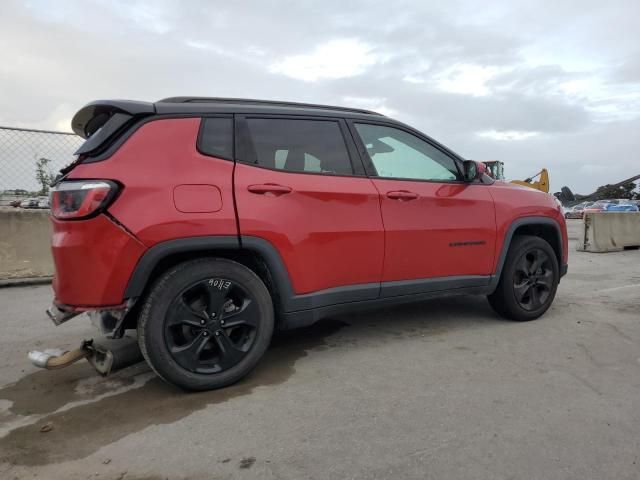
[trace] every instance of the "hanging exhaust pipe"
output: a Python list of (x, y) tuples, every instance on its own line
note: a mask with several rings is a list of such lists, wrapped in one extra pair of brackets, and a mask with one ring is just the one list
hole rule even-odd
[(59, 349), (47, 349), (43, 351), (31, 351), (28, 353), (28, 357), (32, 364), (38, 367), (52, 370), (66, 367), (84, 358), (88, 355), (88, 351), (81, 347), (71, 351), (66, 351)]
[(111, 372), (142, 361), (142, 355), (135, 338), (126, 337), (120, 340), (114, 341), (112, 348), (94, 343), (93, 339), (83, 341), (79, 348), (69, 351), (65, 351), (61, 349), (47, 349), (43, 351), (30, 351), (28, 357), (32, 364), (40, 368), (51, 370), (63, 368), (71, 365), (84, 358), (103, 376), (108, 376)]

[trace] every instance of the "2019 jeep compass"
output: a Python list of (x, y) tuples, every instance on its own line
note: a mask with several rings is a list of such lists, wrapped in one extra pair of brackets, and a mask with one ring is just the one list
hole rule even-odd
[(71, 121), (74, 132), (87, 139), (52, 191), (53, 253), (55, 262), (54, 303), (49, 315), (59, 324), (86, 310), (99, 317), (104, 330), (117, 339), (127, 328), (136, 328), (144, 357), (163, 379), (187, 389), (210, 389), (232, 384), (250, 371), (264, 354), (275, 328), (284, 329), (308, 325), (325, 316), (372, 306), (390, 305), (450, 294), (483, 294), (500, 315), (516, 320), (536, 319), (549, 308), (567, 264), (567, 233), (562, 212), (551, 195), (491, 179), (484, 172), (484, 164), (465, 160), (441, 144), (407, 125), (373, 112), (337, 107), (251, 100), (178, 97), (152, 103), (128, 101), (97, 101), (84, 106)]

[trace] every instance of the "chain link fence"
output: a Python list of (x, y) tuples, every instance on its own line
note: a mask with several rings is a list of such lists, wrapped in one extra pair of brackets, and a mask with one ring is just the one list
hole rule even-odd
[(74, 160), (73, 154), (84, 140), (73, 133), (5, 127), (0, 126), (0, 207), (11, 206), (20, 201), (26, 207), (36, 208), (46, 206), (46, 196), (48, 192), (48, 185), (58, 172), (62, 168)]

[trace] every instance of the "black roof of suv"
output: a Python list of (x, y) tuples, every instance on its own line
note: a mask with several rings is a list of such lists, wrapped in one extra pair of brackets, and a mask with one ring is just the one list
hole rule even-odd
[(252, 112), (258, 110), (262, 112), (266, 109), (270, 109), (282, 114), (288, 113), (293, 114), (314, 115), (321, 111), (344, 114), (344, 113), (372, 115), (379, 117), (384, 115), (377, 112), (364, 109), (295, 102), (232, 98), (208, 97), (195, 97), (179, 96), (166, 98), (155, 102), (157, 112), (161, 114), (160, 109), (170, 111), (168, 110), (177, 109), (192, 112), (206, 110), (220, 110), (238, 112), (239, 110), (250, 109)]
[[(212, 115), (276, 115), (328, 117), (381, 122), (398, 126), (425, 138), (453, 156), (462, 159), (459, 155), (423, 133), (399, 121), (376, 112), (364, 109), (303, 103), (267, 100), (209, 97), (180, 96), (167, 98), (154, 102), (123, 100), (99, 100), (88, 103), (76, 113), (72, 120), (72, 128), (75, 133), (87, 140), (74, 154), (95, 156), (101, 154), (117, 138), (122, 138), (124, 132), (147, 117), (167, 115), (201, 116)], [(64, 174), (68, 167), (60, 171)]]
[(157, 101), (153, 104), (156, 114), (222, 114), (226, 113), (243, 114), (319, 116), (336, 117), (347, 117), (357, 119), (375, 119), (388, 118), (381, 114), (370, 110), (336, 106), (291, 102), (264, 100), (206, 97), (171, 97)]
[(79, 155), (92, 154), (104, 148), (108, 141), (119, 135), (136, 121), (154, 115), (186, 115), (245, 114), (341, 117), (364, 120), (383, 120), (395, 123), (400, 123), (376, 112), (363, 109), (292, 102), (231, 98), (181, 96), (165, 98), (153, 103), (151, 102), (124, 100), (99, 100), (88, 103), (74, 115), (71, 126), (74, 132), (87, 140), (75, 153)]

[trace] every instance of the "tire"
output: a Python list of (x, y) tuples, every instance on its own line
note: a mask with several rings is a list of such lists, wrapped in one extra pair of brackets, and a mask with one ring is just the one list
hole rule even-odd
[(520, 321), (527, 321), (537, 319), (546, 312), (552, 303), (556, 293), (559, 280), (559, 268), (556, 255), (552, 247), (544, 239), (535, 236), (524, 235), (514, 237), (508, 252), (499, 282), (495, 291), (487, 297), (492, 308), (501, 316), (511, 320)]
[(244, 266), (231, 260), (215, 258), (201, 258), (176, 265), (162, 274), (153, 285), (143, 304), (138, 322), (138, 340), (143, 356), (157, 375), (167, 382), (187, 390), (201, 391), (220, 388), (233, 384), (249, 373), (256, 365), (268, 348), (274, 328), (274, 311), (271, 297), (265, 285), (256, 274)]

